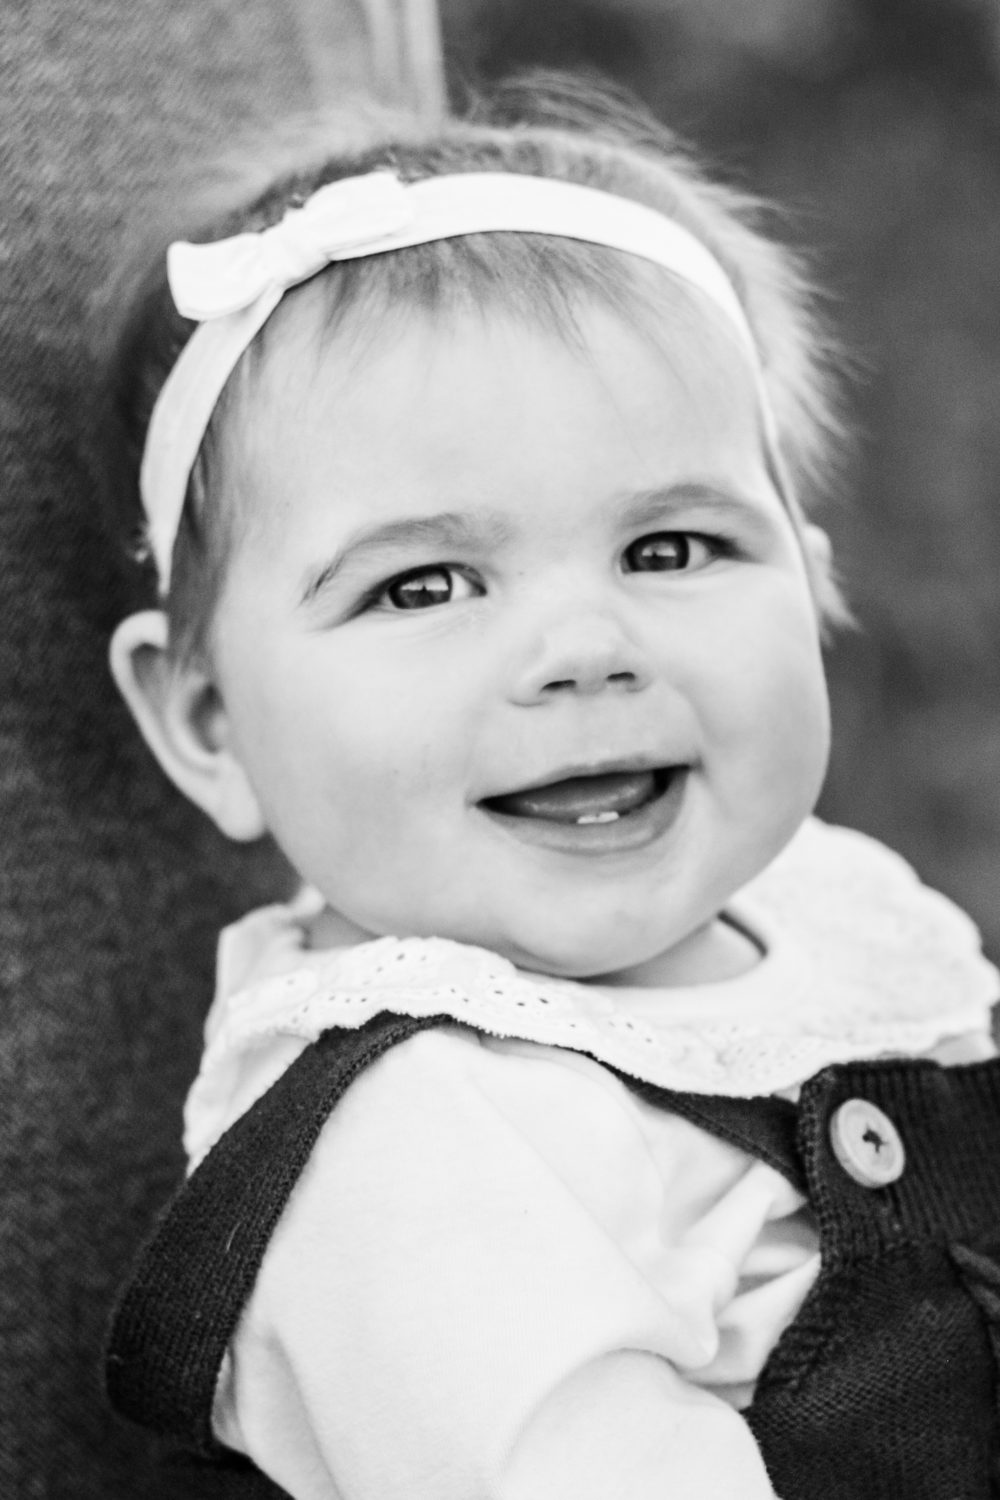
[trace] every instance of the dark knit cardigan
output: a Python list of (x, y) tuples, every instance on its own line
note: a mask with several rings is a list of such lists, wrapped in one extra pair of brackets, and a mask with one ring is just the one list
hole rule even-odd
[[(818, 1224), (822, 1265), (818, 1281), (765, 1364), (748, 1417), (778, 1496), (795, 1500), (997, 1500), (1000, 1483), (1000, 1059), (951, 1069), (926, 1061), (878, 1061), (828, 1067), (804, 1085), (798, 1106), (773, 1098), (746, 1100), (679, 1094), (618, 1075), (648, 1101), (682, 1116), (783, 1172), (810, 1200)], [(304, 1051), (263, 1098), (232, 1126), (178, 1193), (122, 1298), (108, 1353), (109, 1390), (119, 1409), (172, 1439), (221, 1482), (238, 1476), (265, 1500), (282, 1492), (214, 1440), (210, 1408), (219, 1368), (279, 1216), (330, 1112), (359, 1073), (389, 1049), (429, 1026), (454, 1025), (446, 1016), (420, 1020), (382, 1013), (357, 1030), (331, 1030)], [(906, 1145), (906, 1166), (897, 1181), (876, 1188), (859, 1183), (838, 1161), (830, 1126), (843, 1102), (860, 1099), (873, 1104), (892, 1120)]]

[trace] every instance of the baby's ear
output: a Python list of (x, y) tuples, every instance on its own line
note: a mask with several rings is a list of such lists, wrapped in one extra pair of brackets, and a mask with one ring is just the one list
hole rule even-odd
[(828, 575), (832, 572), (833, 562), (832, 544), (828, 535), (822, 528), (811, 522), (807, 522), (804, 527), (805, 544), (813, 566), (817, 572)]
[(115, 681), (153, 754), (178, 789), (212, 818), (223, 833), (236, 840), (247, 841), (261, 837), (267, 830), (258, 799), (237, 755), (233, 751), (226, 708), (212, 676), (204, 666), (179, 664), (168, 652), (168, 622), (162, 611), (145, 611), (126, 618), (115, 630), (110, 647), (110, 665)]
[(841, 590), (834, 564), (832, 546), (826, 531), (809, 521), (804, 527), (803, 545), (819, 621), (821, 637), (825, 645), (829, 645), (836, 630), (840, 628), (853, 628), (856, 624), (851, 610)]

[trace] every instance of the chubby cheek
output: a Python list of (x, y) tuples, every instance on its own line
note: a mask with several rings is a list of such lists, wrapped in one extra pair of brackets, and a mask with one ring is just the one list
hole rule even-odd
[[(245, 719), (250, 770), (272, 832), (304, 879), (320, 886), (330, 901), (344, 909), (398, 888), (402, 878), (419, 881), (434, 842), (447, 837), (448, 809), (461, 799), (466, 758), (454, 708), (410, 675), (388, 681), (352, 662), (350, 671), (335, 672), (329, 661), (300, 676), (276, 666), (267, 676), (282, 683), (280, 694), (269, 693), (262, 675)], [(284, 713), (274, 713), (276, 695), (284, 699)]]
[(697, 698), (709, 756), (715, 755), (722, 793), (738, 798), (753, 796), (762, 812), (796, 821), (811, 810), (825, 773), (829, 744), (829, 707), (817, 629), (811, 603), (792, 594), (784, 600), (779, 593), (768, 600), (769, 609), (752, 611), (741, 621), (738, 615), (716, 640), (710, 659), (703, 658)]

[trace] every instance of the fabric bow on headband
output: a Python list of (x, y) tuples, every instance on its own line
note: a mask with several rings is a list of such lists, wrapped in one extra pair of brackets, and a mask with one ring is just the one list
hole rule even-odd
[(710, 250), (687, 229), (656, 209), (619, 195), (565, 180), (498, 172), (459, 173), (405, 183), (386, 169), (326, 184), (272, 227), (207, 244), (174, 243), (167, 255), (168, 280), (179, 313), (199, 323), (159, 393), (149, 426), (140, 477), (149, 548), (157, 569), (162, 597), (169, 591), (172, 555), (194, 462), (220, 396), (238, 361), (287, 292), (335, 261), (351, 260), (454, 237), (481, 233), (516, 232), (557, 236), (600, 245), (650, 261), (701, 292), (720, 311), (753, 366), (768, 443), (773, 429), (755, 341), (731, 281)]
[(249, 232), (209, 244), (173, 243), (167, 253), (168, 278), (175, 305), (183, 316), (202, 322), (243, 310), (273, 288), (285, 291), (314, 275), (340, 253), (364, 245), (368, 254), (383, 239), (404, 230), (414, 219), (414, 204), (400, 180), (386, 170), (332, 183), (318, 190), (303, 206), (289, 210), (280, 222), (260, 232)]

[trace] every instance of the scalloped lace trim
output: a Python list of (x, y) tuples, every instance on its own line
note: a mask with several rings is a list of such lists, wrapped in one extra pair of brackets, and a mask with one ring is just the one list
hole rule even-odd
[(255, 1055), (262, 1091), (292, 1060), (287, 1041), (270, 1069), (265, 1054), (283, 1038), (306, 1045), (330, 1027), (357, 1027), (382, 1010), (416, 1017), (444, 1014), (485, 1033), (579, 1051), (656, 1085), (691, 1092), (752, 1096), (794, 1087), (828, 1064), (889, 1054), (919, 1055), (956, 1034), (988, 1031), (990, 1008), (1000, 990), (1000, 976), (981, 954), (975, 926), (955, 905), (920, 883), (906, 862), (864, 835), (810, 821), (783, 854), (730, 905), (742, 925), (762, 938), (768, 954), (751, 973), (723, 983), (659, 991), (612, 988), (524, 973), (491, 952), (447, 940), (385, 937), (349, 949), (318, 953), (306, 951), (300, 908), (267, 908), (236, 927), (258, 928), (259, 951), (250, 969), (262, 976), (228, 996), (220, 994), (207, 1025), (208, 1045), (187, 1108), (189, 1131), (200, 1138), (239, 1088), (239, 1075)]

